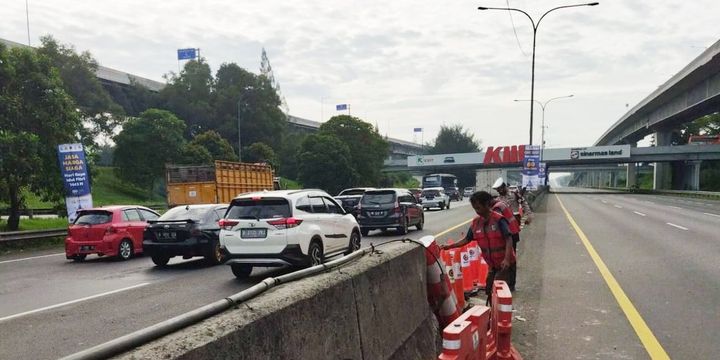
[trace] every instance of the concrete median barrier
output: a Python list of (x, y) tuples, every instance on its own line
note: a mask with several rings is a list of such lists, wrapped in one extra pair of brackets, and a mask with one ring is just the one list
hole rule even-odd
[(314, 277), (307, 278), (279, 286), (224, 313), (116, 357), (122, 359), (389, 359), (433, 359), (441, 350), (441, 340), (439, 326), (427, 303), (425, 257), (422, 248), (410, 243), (392, 243), (378, 248), (383, 253), (368, 255), (345, 266)]

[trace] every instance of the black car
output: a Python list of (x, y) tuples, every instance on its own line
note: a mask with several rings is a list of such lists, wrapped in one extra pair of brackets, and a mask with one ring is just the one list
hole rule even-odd
[(340, 192), (334, 199), (341, 203), (341, 205), (346, 212), (351, 214), (357, 218), (356, 206), (358, 205), (364, 193), (368, 190), (371, 190), (375, 188), (349, 188), (351, 189), (346, 189)]
[(394, 228), (401, 234), (406, 234), (409, 230), (409, 226), (416, 226), (417, 230), (422, 230), (424, 223), (424, 216), (423, 207), (409, 191), (405, 189), (376, 189), (366, 191), (361, 200), (357, 210), (358, 213), (357, 220), (361, 227), (361, 232), (364, 237), (372, 230), (376, 229), (385, 230), (389, 228)]
[(220, 250), (219, 235), (220, 229), (218, 222), (225, 215), (228, 205), (212, 204), (189, 205), (172, 208), (156, 220), (149, 221), (144, 233), (143, 248), (144, 253), (150, 255), (154, 263), (158, 266), (165, 266), (172, 257), (181, 256), (185, 259), (197, 256), (205, 257), (211, 264), (220, 264), (225, 260)]
[(450, 198), (450, 200), (459, 201), (463, 200), (463, 192), (457, 187), (449, 187), (445, 188), (445, 190), (446, 194), (447, 193)]

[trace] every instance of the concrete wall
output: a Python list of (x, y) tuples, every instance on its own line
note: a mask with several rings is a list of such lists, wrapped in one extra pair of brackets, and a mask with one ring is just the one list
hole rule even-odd
[[(437, 323), (428, 306), (426, 295), (426, 267), (423, 249), (413, 244), (394, 243), (377, 248), (384, 253), (366, 256), (341, 268), (316, 276), (279, 286), (220, 315), (136, 349), (119, 357), (123, 359), (434, 359), (441, 350), (441, 338)], [(228, 277), (232, 276), (228, 268)]]

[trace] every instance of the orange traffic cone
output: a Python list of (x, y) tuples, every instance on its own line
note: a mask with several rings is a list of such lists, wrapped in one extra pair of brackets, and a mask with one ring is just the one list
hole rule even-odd
[(469, 245), (466, 245), (461, 248), (461, 268), (463, 279), (463, 288), (464, 292), (469, 293), (473, 293), (473, 282), (475, 278), (471, 271), (471, 264), (469, 250)]
[[(465, 302), (463, 280), (463, 276), (461, 263), (462, 253), (460, 248), (456, 248), (451, 250), (450, 251), (452, 262), (452, 268), (454, 280), (454, 290), (458, 304), (462, 303), (464, 309)], [(452, 245), (452, 240), (448, 242)]]
[(478, 271), (478, 275), (477, 280), (479, 285), (483, 290), (487, 286), (486, 281), (489, 270), (489, 266), (488, 265), (482, 256), (481, 250), (478, 247), (479, 260)]
[(474, 241), (467, 245), (467, 249), (469, 257), (470, 263), (469, 273), (472, 280), (473, 291), (477, 291), (480, 286), (478, 281), (479, 267), (480, 266), (479, 259), (480, 258), (479, 249)]

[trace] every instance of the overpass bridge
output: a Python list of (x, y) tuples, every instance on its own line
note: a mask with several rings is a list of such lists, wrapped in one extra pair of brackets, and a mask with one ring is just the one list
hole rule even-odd
[[(720, 41), (717, 41), (666, 82), (631, 109), (605, 132), (596, 142), (596, 146), (607, 145), (628, 144), (635, 146), (638, 141), (654, 133), (656, 146), (672, 146), (673, 130), (700, 117), (720, 111)], [(676, 161), (672, 162), (657, 163), (654, 169), (654, 189), (683, 189), (683, 180), (688, 172), (696, 173), (700, 171), (700, 162), (689, 162)]]
[[(654, 163), (681, 162), (694, 163), (705, 160), (720, 160), (720, 145), (695, 145), (636, 147), (628, 145), (613, 145), (578, 148), (549, 148), (544, 150), (543, 159), (547, 167), (547, 173), (587, 171), (592, 172), (595, 178), (606, 172), (625, 171), (628, 187), (636, 183), (636, 163)], [(418, 175), (435, 172), (446, 172), (459, 168), (485, 169), (502, 168), (520, 169), (525, 146), (490, 148), (483, 152), (409, 156), (405, 162), (398, 160), (387, 160), (384, 171), (408, 171)], [(682, 189), (695, 190), (699, 185), (699, 166), (695, 166), (695, 171), (686, 171), (682, 180)], [(629, 164), (624, 167), (618, 167), (618, 164)]]

